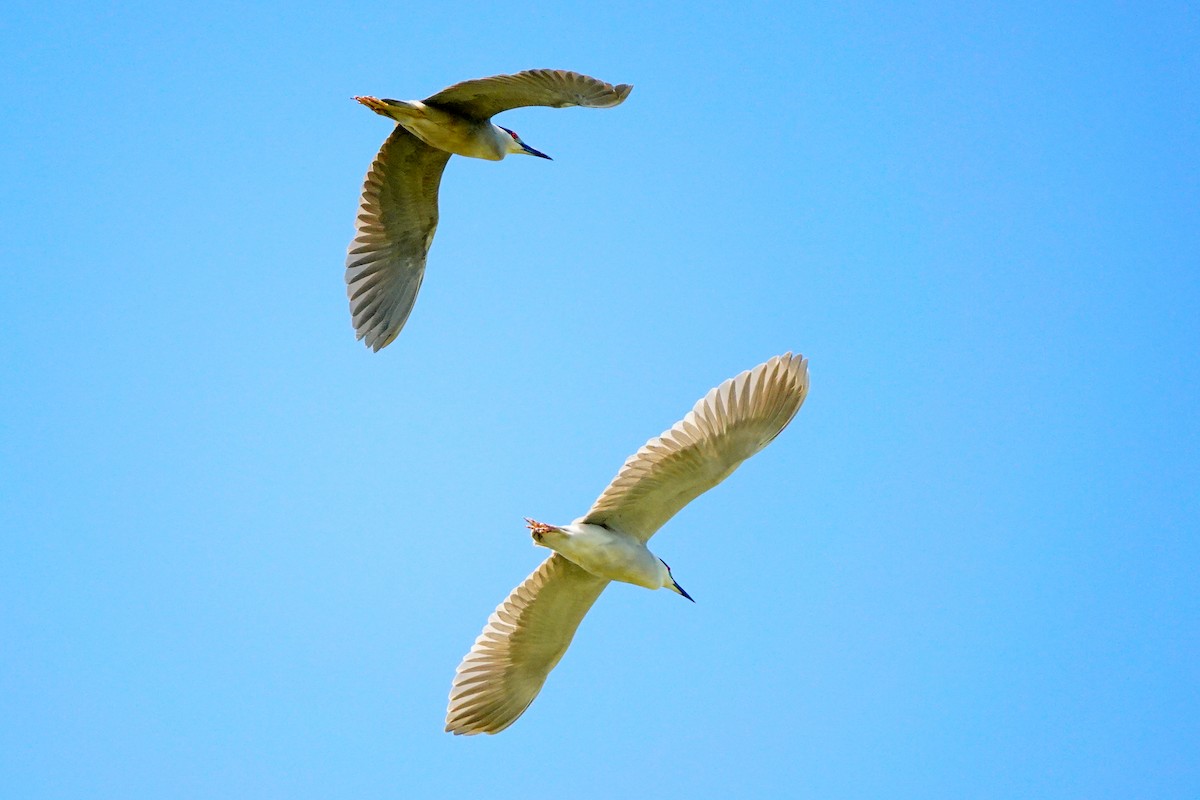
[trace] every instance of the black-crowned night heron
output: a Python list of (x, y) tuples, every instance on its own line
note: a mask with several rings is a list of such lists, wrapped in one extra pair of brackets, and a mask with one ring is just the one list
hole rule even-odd
[(690, 501), (728, 477), (742, 462), (762, 449), (786, 427), (805, 400), (809, 384), (806, 358), (788, 353), (774, 358), (713, 388), (684, 419), (631, 455), (585, 516), (561, 527), (527, 520), (535, 543), (555, 551), (497, 608), (456, 671), (449, 698), (445, 730), (458, 734), (497, 733), (512, 724), (534, 700), (552, 669), (562, 657), (586, 613), (610, 581), (621, 581), (652, 589), (667, 588), (691, 599), (676, 582), (668, 565), (645, 546), (655, 532)]
[(633, 88), (629, 84), (613, 85), (570, 71), (540, 69), (467, 81), (449, 87), (419, 102), (357, 97), (358, 102), (398, 123), (372, 163), (365, 180), (356, 220), (356, 234), (348, 249), (345, 275), (355, 335), (376, 352), (391, 342), (406, 323), (422, 281), (427, 255), (438, 221), (437, 196), (442, 173), (451, 154), (497, 161), (512, 153), (550, 158), (525, 144), (514, 131), (494, 125), (489, 118), (508, 109), (531, 106), (607, 108), (621, 104)]

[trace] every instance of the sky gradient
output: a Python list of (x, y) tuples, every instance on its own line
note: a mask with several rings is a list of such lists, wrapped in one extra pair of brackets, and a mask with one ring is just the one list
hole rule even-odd
[[(537, 5), (359, 3), (351, 10), (308, 4), (105, 5), (17, 2), (0, 25), (0, 321), (0, 542), (0, 796), (18, 798), (596, 797), (1192, 798), (1200, 795), (1200, 113), (1200, 14), (1193, 3), (851, 5), (829, 8), (766, 3)], [(726, 482), (685, 509), (651, 543), (698, 603), (623, 585), (606, 590), (528, 714), (498, 737), (454, 738), (441, 731), (452, 672), (497, 603), (539, 563), (521, 518), (564, 523), (583, 513), (629, 454), (720, 381), (788, 349), (810, 357), (811, 395), (788, 430)], [(636, 87), (618, 109), (522, 109), (497, 119), (556, 160), (450, 161), (425, 283), (405, 331), (378, 355), (353, 340), (341, 274), (362, 177), (390, 126), (350, 96), (423, 97), (459, 80), (536, 67), (572, 69)]]

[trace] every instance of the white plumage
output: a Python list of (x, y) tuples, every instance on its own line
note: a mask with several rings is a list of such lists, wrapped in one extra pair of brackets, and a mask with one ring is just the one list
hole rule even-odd
[(566, 650), (586, 613), (611, 579), (655, 589), (667, 588), (687, 597), (664, 562), (649, 551), (645, 542), (682, 507), (729, 476), (741, 463), (771, 442), (789, 423), (805, 400), (809, 384), (806, 358), (788, 353), (774, 358), (713, 388), (683, 419), (631, 455), (587, 513), (566, 527), (528, 521), (535, 543), (556, 550), (498, 607), (458, 668), (450, 692), (445, 730), (458, 734), (497, 733), (512, 724), (528, 707)]

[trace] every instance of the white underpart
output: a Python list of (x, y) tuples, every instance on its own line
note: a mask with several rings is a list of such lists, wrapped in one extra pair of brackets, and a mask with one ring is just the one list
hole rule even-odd
[(512, 724), (529, 706), (568, 647), (582, 619), (612, 579), (656, 589), (670, 580), (669, 570), (645, 546), (657, 530), (688, 503), (729, 476), (745, 460), (761, 450), (789, 424), (806, 397), (809, 384), (806, 359), (789, 353), (772, 359), (721, 384), (696, 403), (690, 413), (661, 435), (652, 439), (630, 457), (584, 517), (561, 528), (530, 522), (535, 539), (556, 550), (497, 607), (456, 672), (447, 709), (446, 729), (457, 734), (496, 733)]
[(669, 572), (661, 560), (650, 552), (646, 545), (634, 536), (602, 526), (576, 521), (543, 534), (540, 543), (558, 552), (571, 561), (596, 576), (637, 585), (650, 589), (658, 589), (671, 584)]

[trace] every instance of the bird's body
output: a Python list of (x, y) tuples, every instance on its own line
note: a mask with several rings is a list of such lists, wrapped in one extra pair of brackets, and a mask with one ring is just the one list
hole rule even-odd
[(446, 729), (457, 734), (496, 733), (512, 724), (528, 707), (567, 648), (585, 614), (611, 580), (653, 589), (667, 588), (691, 599), (675, 580), (668, 565), (649, 550), (646, 543), (663, 524), (688, 503), (729, 476), (744, 461), (774, 439), (793, 418), (806, 397), (809, 384), (806, 359), (789, 353), (772, 359), (721, 384), (696, 403), (689, 415), (631, 456), (586, 514), (568, 525), (556, 526), (527, 520), (535, 543), (556, 550), (498, 607), (458, 668), (451, 690)]
[(422, 142), (430, 147), (453, 154), (493, 161), (501, 160), (511, 152), (518, 152), (511, 149), (514, 139), (503, 129), (487, 120), (478, 120), (451, 113), (420, 101), (401, 101), (363, 96), (354, 99), (378, 113), (392, 118)]
[(552, 526), (528, 520), (535, 543), (555, 551), (593, 575), (612, 581), (620, 581), (652, 589), (662, 588), (669, 585), (670, 573), (664, 562), (652, 554), (645, 544), (635, 536), (622, 531), (584, 522), (581, 518), (565, 526)]
[(358, 102), (398, 123), (367, 172), (356, 220), (356, 234), (347, 251), (345, 279), (356, 336), (376, 351), (392, 342), (410, 314), (423, 278), (427, 255), (438, 221), (437, 195), (445, 166), (451, 154), (494, 161), (514, 153), (550, 158), (525, 144), (515, 132), (493, 124), (490, 117), (502, 111), (525, 106), (580, 106), (602, 108), (621, 104), (633, 88), (628, 85), (613, 85), (577, 73), (555, 70), (532, 70), (510, 75), (500, 75), (456, 84), (420, 102), (358, 97)]

